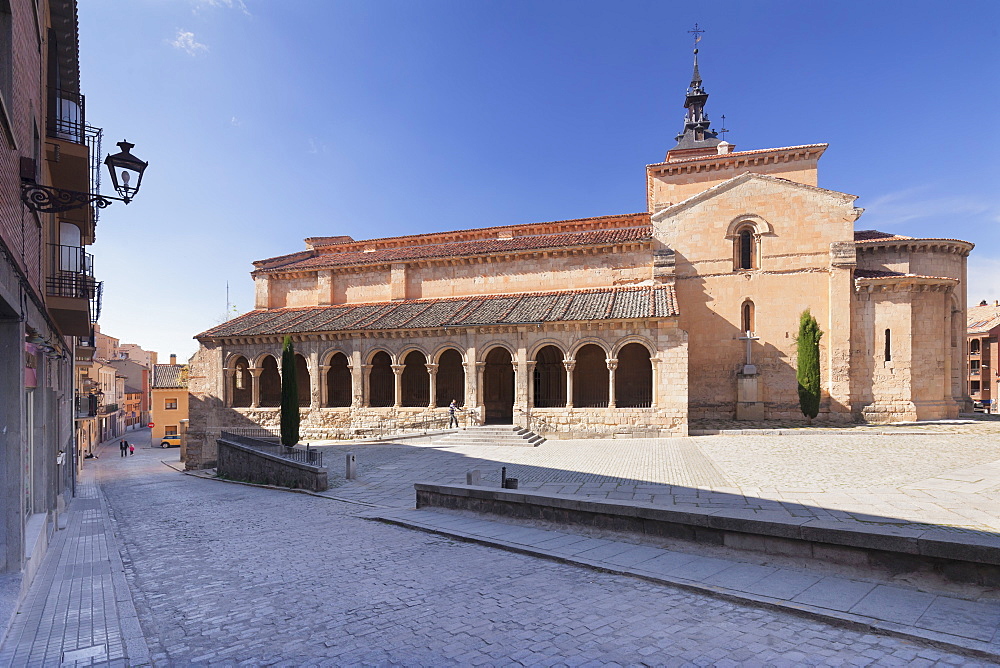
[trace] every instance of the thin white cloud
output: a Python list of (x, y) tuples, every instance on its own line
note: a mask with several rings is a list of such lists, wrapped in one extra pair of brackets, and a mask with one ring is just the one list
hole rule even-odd
[(243, 0), (193, 0), (194, 4), (193, 12), (196, 13), (206, 8), (220, 8), (238, 10), (246, 16), (252, 16)]
[(208, 46), (204, 44), (197, 42), (193, 33), (185, 30), (179, 29), (176, 38), (169, 43), (176, 48), (186, 52), (190, 55), (194, 56), (200, 53), (208, 51)]
[(235, 127), (239, 127), (241, 126), (241, 122), (237, 117), (233, 116), (230, 122), (231, 126)]
[(1000, 259), (981, 255), (973, 251), (968, 260), (968, 276), (967, 289), (969, 305), (978, 305), (981, 300), (986, 300), (990, 303), (1000, 300)]
[(308, 140), (308, 153), (313, 154), (326, 153), (327, 150), (326, 145), (319, 141), (315, 138), (311, 137)]
[(936, 219), (944, 221), (952, 221), (969, 217), (986, 218), (995, 222), (1000, 221), (1000, 201), (991, 201), (990, 198), (943, 195), (938, 196), (930, 193), (928, 187), (917, 187), (883, 195), (863, 204), (866, 211), (862, 220), (883, 227), (889, 227), (923, 219)]

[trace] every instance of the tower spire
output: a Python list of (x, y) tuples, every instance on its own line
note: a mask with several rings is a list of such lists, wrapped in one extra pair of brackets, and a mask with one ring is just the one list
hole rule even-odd
[(700, 73), (698, 59), (699, 50), (697, 46), (704, 32), (696, 23), (693, 30), (687, 32), (694, 34), (693, 63), (693, 71), (691, 83), (687, 90), (684, 106), (686, 110), (684, 128), (674, 139), (679, 143), (668, 152), (667, 159), (671, 159), (671, 154), (679, 158), (677, 152), (685, 156), (713, 153), (720, 142), (716, 132), (711, 129), (708, 117), (704, 109), (708, 96), (704, 88)]

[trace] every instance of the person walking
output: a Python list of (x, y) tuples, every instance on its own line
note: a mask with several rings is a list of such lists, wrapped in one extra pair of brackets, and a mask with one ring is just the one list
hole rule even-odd
[(127, 445), (125, 440), (121, 439), (119, 444), (120, 448), (120, 457), (125, 457), (126, 453)]
[(449, 428), (457, 428), (459, 425), (457, 415), (459, 409), (456, 403), (456, 400), (453, 399), (449, 406)]
[(135, 448), (134, 444), (129, 443), (128, 446), (129, 451), (129, 455), (134, 455), (134, 452)]

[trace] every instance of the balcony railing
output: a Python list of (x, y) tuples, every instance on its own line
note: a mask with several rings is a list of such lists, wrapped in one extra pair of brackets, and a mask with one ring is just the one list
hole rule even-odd
[(97, 322), (101, 312), (103, 288), (103, 282), (96, 281), (93, 276), (93, 256), (81, 247), (49, 244), (51, 275), (46, 279), (47, 296), (86, 299), (90, 302), (88, 308), (91, 323)]
[[(47, 133), (48, 137), (88, 146), (90, 193), (100, 193), (102, 141), (103, 130), (92, 126), (86, 123), (85, 104), (85, 95), (57, 88), (50, 88), (47, 124)], [(92, 206), (92, 214), (96, 223), (99, 213), (99, 209)]]

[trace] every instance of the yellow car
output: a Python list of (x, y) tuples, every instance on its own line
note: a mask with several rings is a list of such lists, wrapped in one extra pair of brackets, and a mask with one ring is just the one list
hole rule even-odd
[(173, 434), (171, 435), (165, 435), (161, 441), (160, 447), (163, 448), (176, 447), (180, 447), (180, 438), (179, 434)]

